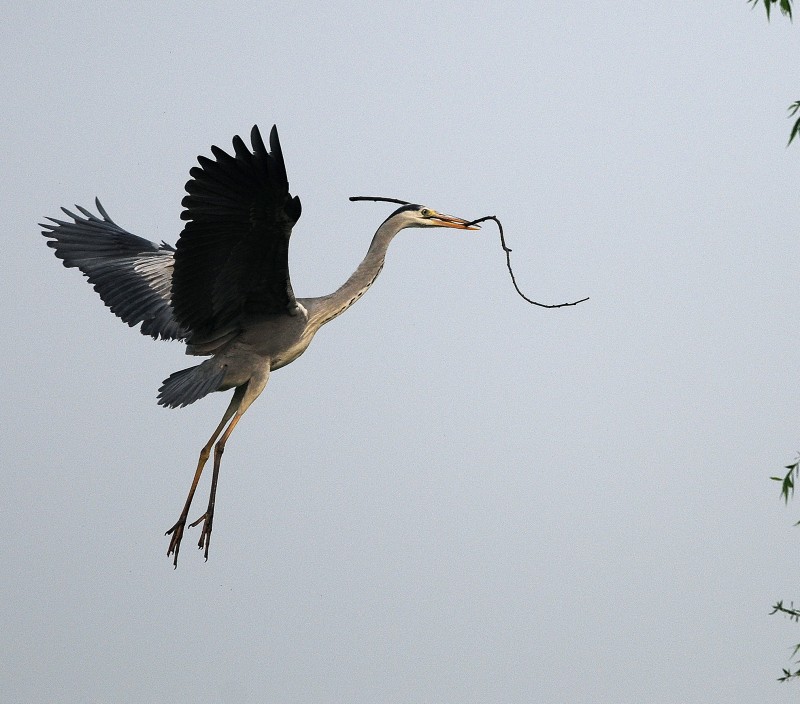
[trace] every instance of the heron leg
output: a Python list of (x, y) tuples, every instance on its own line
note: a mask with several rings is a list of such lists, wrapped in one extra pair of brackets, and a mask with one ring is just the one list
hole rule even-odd
[[(226, 411), (211, 437), (201, 451), (194, 477), (184, 506), (177, 523), (164, 534), (172, 536), (168, 550), (168, 556), (174, 555), (174, 567), (177, 567), (178, 554), (192, 500), (205, 465), (209, 458), (211, 449), (226, 425), (235, 414), (241, 403), (245, 387), (238, 387), (235, 392)], [(216, 484), (217, 462), (215, 457), (215, 470), (213, 483)]]
[(190, 524), (190, 528), (196, 526), (202, 522), (203, 525), (198, 543), (198, 548), (204, 550), (204, 556), (207, 561), (213, 522), (216, 490), (222, 455), (224, 452), (226, 443), (236, 425), (242, 416), (242, 412), (236, 412), (227, 428), (215, 446), (214, 451), (214, 463), (209, 501), (207, 511), (199, 518)]
[[(204, 556), (207, 561), (214, 514), (215, 498), (219, 470), (226, 443), (244, 413), (265, 388), (270, 374), (270, 361), (266, 359), (262, 368), (255, 371), (246, 385), (238, 387), (236, 393), (239, 399), (233, 411), (233, 400), (229, 409), (232, 413), (232, 419), (218, 441), (215, 446), (214, 467), (208, 507), (206, 512), (189, 527), (193, 527), (203, 522), (198, 548), (204, 550)], [(204, 449), (209, 449), (218, 434), (217, 431)], [(228, 419), (224, 417), (223, 422)], [(221, 429), (221, 425), (217, 430)]]

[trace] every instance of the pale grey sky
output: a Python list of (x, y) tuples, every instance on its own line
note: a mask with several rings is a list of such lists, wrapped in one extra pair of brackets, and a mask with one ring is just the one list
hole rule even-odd
[[(784, 510), (769, 479), (799, 448), (797, 368), (800, 147), (784, 148), (790, 125), (784, 111), (800, 90), (798, 27), (733, 3), (423, 3), (386, 8), (350, 3), (71, 3), (8, 6), (1, 30), (4, 236), (5, 381), (0, 603), (0, 681), (3, 702), (327, 702), (765, 704), (797, 700), (797, 686), (774, 682), (800, 635), (800, 626), (766, 615), (775, 599), (800, 599), (799, 504)], [(178, 412), (155, 406), (156, 389), (170, 372), (189, 365), (179, 344), (155, 343), (117, 321), (76, 271), (63, 269), (38, 233), (41, 218), (98, 196), (118, 224), (150, 240), (177, 240), (184, 183), (196, 157), (256, 124), (279, 128), (291, 186), (305, 207), (292, 241), (291, 268), (297, 295), (320, 295), (336, 288), (360, 260), (390, 206), (347, 202), (359, 193), (399, 196), (468, 218), (497, 213), (504, 223), (521, 288), (545, 303), (592, 296), (579, 307), (550, 311), (530, 307), (513, 293), (493, 226), (476, 233), (411, 229), (396, 239), (377, 285), (352, 310), (323, 330), (300, 361), (275, 374), (228, 444), (220, 481), (210, 561), (204, 563), (190, 532), (174, 572), (163, 533), (177, 519), (198, 453), (228, 403), (221, 393)]]

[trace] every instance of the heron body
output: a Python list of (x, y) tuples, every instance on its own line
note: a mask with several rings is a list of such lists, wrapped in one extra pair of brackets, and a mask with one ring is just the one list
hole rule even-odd
[(302, 210), (299, 199), (290, 195), (283, 157), (276, 128), (272, 127), (269, 152), (256, 126), (251, 132), (252, 150), (238, 136), (233, 139), (234, 155), (212, 146), (213, 159), (198, 156), (199, 166), (191, 169), (181, 216), (187, 222), (175, 248), (138, 237), (117, 226), (97, 200), (99, 216), (77, 205), (80, 215), (63, 209), (72, 221), (53, 219), (41, 226), (50, 246), (67, 267), (79, 268), (115, 315), (153, 338), (184, 341), (188, 355), (208, 357), (201, 364), (170, 374), (159, 390), (158, 403), (171, 408), (188, 405), (212, 392), (234, 389), (234, 394), (217, 428), (201, 451), (192, 484), (179, 519), (167, 533), (171, 538), (168, 550), (175, 567), (194, 492), (213, 447), (214, 465), (208, 509), (192, 526), (203, 523), (198, 545), (208, 557), (219, 469), (226, 442), (242, 416), (266, 386), (271, 371), (291, 363), (306, 350), (320, 327), (343, 313), (367, 291), (381, 271), (389, 244), (401, 230), (411, 227), (440, 227), (478, 229), (466, 221), (419, 205), (402, 205), (380, 225), (361, 264), (342, 286), (329, 295), (315, 298), (295, 298), (288, 270), (288, 240)]

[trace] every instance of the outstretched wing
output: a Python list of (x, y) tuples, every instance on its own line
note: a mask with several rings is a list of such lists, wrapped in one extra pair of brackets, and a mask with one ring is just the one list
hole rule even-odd
[(290, 195), (285, 167), (276, 128), (272, 128), (270, 139), (271, 153), (267, 151), (256, 125), (251, 132), (252, 152), (238, 136), (233, 139), (234, 157), (214, 145), (211, 149), (215, 159), (198, 156), (199, 167), (191, 168), (192, 179), (186, 183), (187, 196), (181, 201), (185, 208), (181, 216), (187, 223), (177, 243), (172, 290), (172, 301), (176, 317), (183, 326), (202, 336), (230, 325), (250, 314), (296, 314), (297, 307), (288, 272), (288, 246), (292, 228), (302, 212), (299, 199)]
[(141, 323), (141, 332), (156, 339), (184, 339), (188, 333), (174, 318), (171, 302), (171, 289), (174, 249), (165, 243), (158, 244), (129, 233), (112, 221), (98, 200), (96, 205), (102, 219), (81, 206), (75, 206), (84, 217), (61, 208), (74, 222), (46, 218), (51, 222), (39, 224), (44, 228), (42, 234), (52, 240), (47, 243), (66, 267), (77, 267), (86, 277), (112, 312), (132, 327)]

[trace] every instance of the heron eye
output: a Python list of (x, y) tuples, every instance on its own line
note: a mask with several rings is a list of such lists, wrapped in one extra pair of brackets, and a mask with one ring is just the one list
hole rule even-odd
[(432, 211), (430, 209), (424, 208), (420, 211), (421, 216), (426, 218), (431, 216), (432, 215)]

